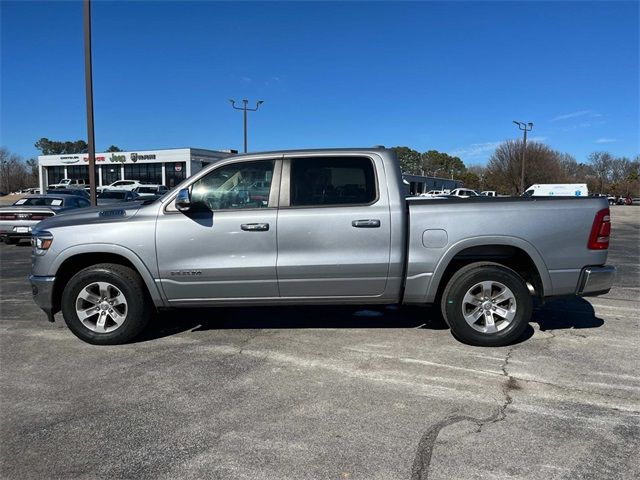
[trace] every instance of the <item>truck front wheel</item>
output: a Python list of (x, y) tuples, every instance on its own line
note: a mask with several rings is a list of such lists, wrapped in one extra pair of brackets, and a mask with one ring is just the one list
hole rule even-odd
[(71, 331), (79, 338), (89, 343), (99, 345), (112, 345), (125, 343), (136, 337), (146, 326), (152, 310), (146, 294), (146, 287), (137, 272), (123, 265), (105, 263), (88, 267), (75, 274), (63, 289), (61, 308), (65, 322)]
[(519, 339), (524, 333), (532, 314), (532, 298), (525, 282), (516, 272), (500, 264), (489, 262), (480, 262), (465, 266), (453, 275), (444, 290), (441, 302), (442, 313), (455, 336), (466, 343), (479, 346), (505, 346)]

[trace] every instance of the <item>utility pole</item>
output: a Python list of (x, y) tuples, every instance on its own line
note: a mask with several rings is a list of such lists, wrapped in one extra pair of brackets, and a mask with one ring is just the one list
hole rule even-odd
[(96, 206), (96, 190), (95, 167), (95, 145), (93, 103), (92, 65), (91, 28), (91, 5), (90, 0), (84, 0), (84, 36), (85, 58), (85, 73), (87, 118), (88, 146), (88, 151), (89, 159), (88, 163), (90, 192), (90, 200), (92, 206)]
[(244, 153), (247, 153), (248, 146), (247, 137), (247, 111), (257, 111), (262, 103), (265, 103), (261, 100), (257, 101), (255, 108), (248, 108), (248, 99), (242, 99), (243, 105), (242, 107), (237, 107), (234, 100), (230, 99), (230, 101), (232, 108), (243, 111), (244, 140)]
[(520, 194), (524, 194), (525, 159), (526, 146), (527, 138), (527, 132), (532, 130), (533, 126), (533, 123), (529, 122), (528, 123), (516, 121), (512, 121), (518, 126), (518, 128), (524, 132), (524, 136), (522, 153), (521, 166), (520, 193)]

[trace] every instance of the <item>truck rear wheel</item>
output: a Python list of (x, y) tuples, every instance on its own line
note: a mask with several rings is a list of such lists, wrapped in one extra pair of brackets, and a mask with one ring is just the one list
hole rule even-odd
[(146, 293), (146, 287), (137, 272), (123, 265), (105, 263), (88, 267), (75, 274), (63, 289), (61, 308), (64, 319), (70, 330), (79, 338), (89, 343), (99, 345), (113, 345), (129, 342), (143, 330), (147, 323), (151, 313), (151, 306)]
[(479, 346), (504, 346), (512, 343), (522, 336), (532, 315), (532, 298), (525, 282), (516, 272), (500, 264), (489, 262), (480, 262), (465, 266), (452, 277), (444, 290), (441, 302), (442, 313), (455, 336), (466, 343)]

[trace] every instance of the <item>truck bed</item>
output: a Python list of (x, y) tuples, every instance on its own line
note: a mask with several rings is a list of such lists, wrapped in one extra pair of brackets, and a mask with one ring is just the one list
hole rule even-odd
[(430, 303), (435, 300), (438, 286), (447, 266), (455, 258), (478, 256), (480, 260), (487, 252), (524, 253), (529, 257), (539, 272), (544, 296), (567, 295), (575, 293), (582, 266), (603, 265), (606, 260), (606, 250), (591, 250), (587, 248), (589, 235), (597, 212), (608, 207), (607, 199), (584, 197), (494, 197), (451, 198), (434, 199), (415, 197), (406, 199), (408, 214), (408, 252), (406, 281), (404, 295), (404, 303)]

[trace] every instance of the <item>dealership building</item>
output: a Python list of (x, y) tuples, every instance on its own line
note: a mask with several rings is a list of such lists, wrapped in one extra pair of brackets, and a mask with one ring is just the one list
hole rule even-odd
[(421, 193), (425, 193), (431, 190), (452, 190), (463, 187), (463, 182), (458, 180), (437, 177), (417, 175), (407, 174), (403, 174), (403, 179), (409, 195), (420, 195)]
[[(97, 186), (106, 186), (118, 180), (138, 180), (142, 182), (164, 185), (171, 188), (184, 179), (197, 172), (207, 165), (236, 152), (231, 150), (219, 151), (192, 148), (96, 153), (95, 174)], [(89, 183), (88, 154), (63, 154), (38, 156), (39, 184), (41, 191), (65, 178), (74, 179), (84, 179), (85, 183)]]

